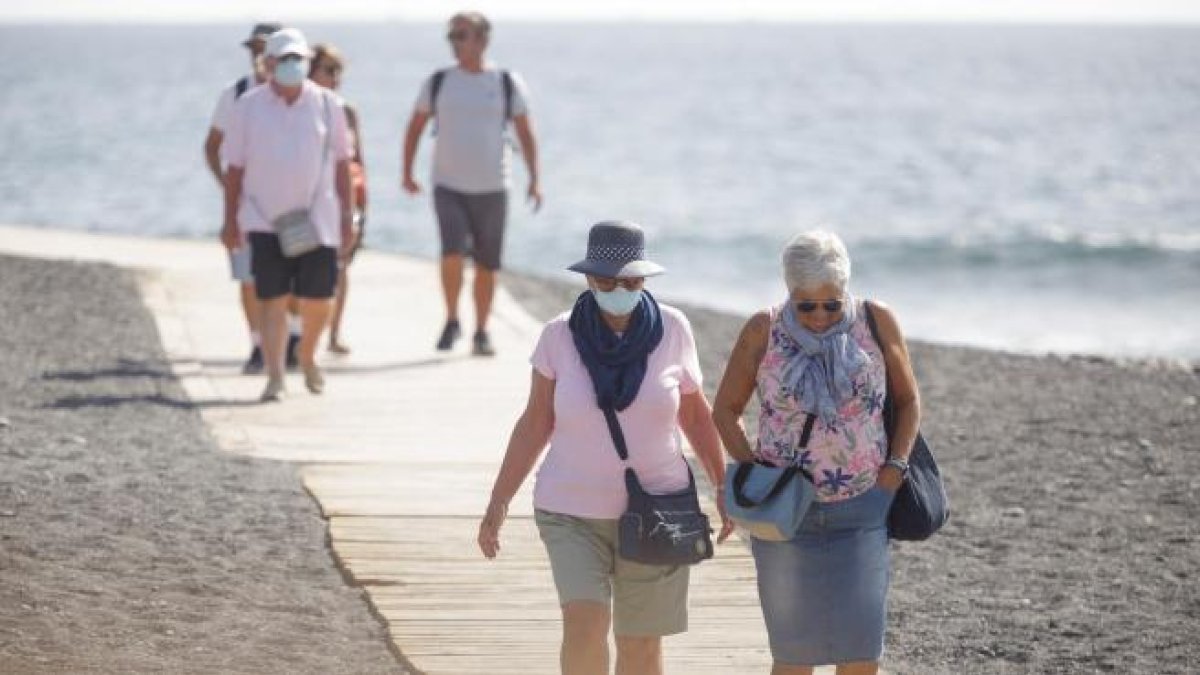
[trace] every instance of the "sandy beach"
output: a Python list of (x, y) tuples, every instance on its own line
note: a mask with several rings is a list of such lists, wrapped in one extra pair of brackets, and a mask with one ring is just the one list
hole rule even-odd
[[(894, 570), (884, 666), (897, 673), (1081, 673), (1085, 672), (1192, 673), (1200, 663), (1200, 648), (1193, 635), (1200, 622), (1200, 427), (1200, 377), (1195, 365), (1174, 363), (1122, 362), (1096, 357), (1033, 356), (909, 342), (922, 396), (923, 432), (941, 463), (952, 502), (952, 519), (944, 530), (927, 542), (893, 544)], [(675, 303), (692, 321), (711, 399), (744, 318)], [(509, 274), (504, 283), (538, 318), (547, 319), (570, 307), (581, 286)]]
[[(290, 465), (221, 454), (172, 374), (132, 273), (108, 266), (0, 257), (0, 502), (0, 648), (0, 672), (402, 673), (361, 593), (345, 584), (327, 549), (325, 524)], [(1200, 379), (1191, 365), (1119, 362), (1091, 357), (1028, 356), (916, 343), (911, 346), (923, 397), (925, 433), (943, 465), (954, 508), (951, 524), (928, 543), (896, 545), (885, 668), (895, 673), (1191, 672), (1200, 659), (1192, 633), (1200, 620), (1198, 498), (1200, 490)], [(743, 318), (683, 306), (694, 325), (710, 397)], [(578, 289), (560, 282), (509, 274), (504, 283), (537, 318), (546, 319), (569, 307)]]

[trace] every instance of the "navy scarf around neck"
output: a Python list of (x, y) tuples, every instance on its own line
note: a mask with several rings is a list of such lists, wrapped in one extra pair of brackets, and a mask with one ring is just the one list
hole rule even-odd
[(610, 407), (618, 411), (626, 409), (636, 397), (647, 370), (648, 355), (662, 342), (663, 326), (659, 305), (648, 292), (643, 291), (641, 300), (631, 315), (629, 323), (623, 335), (619, 336), (606, 324), (593, 294), (587, 290), (577, 298), (568, 323), (576, 348), (591, 377), (601, 410)]

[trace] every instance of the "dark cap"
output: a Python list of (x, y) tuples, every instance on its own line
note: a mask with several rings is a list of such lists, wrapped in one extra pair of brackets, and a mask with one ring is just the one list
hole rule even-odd
[(256, 23), (252, 29), (250, 35), (242, 44), (248, 47), (253, 43), (259, 41), (265, 41), (266, 38), (283, 28), (282, 23), (272, 22)]
[(568, 268), (572, 271), (607, 278), (632, 278), (654, 276), (666, 271), (661, 266), (645, 258), (644, 234), (641, 227), (633, 223), (621, 221), (607, 221), (593, 225), (589, 233), (586, 257)]

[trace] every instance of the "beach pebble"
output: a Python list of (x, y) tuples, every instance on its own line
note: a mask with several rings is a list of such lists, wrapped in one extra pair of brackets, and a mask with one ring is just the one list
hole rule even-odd
[(1149, 450), (1153, 448), (1153, 443), (1149, 440), (1144, 438), (1140, 438), (1137, 442), (1140, 447), (1145, 450)]
[(78, 473), (67, 474), (64, 479), (66, 483), (78, 484), (89, 483), (92, 479), (85, 474)]
[(1005, 518), (1014, 519), (1024, 518), (1026, 515), (1025, 509), (1021, 507), (1009, 507), (1001, 510), (1001, 516)]
[(0, 417), (0, 429), (5, 429), (10, 427), (11, 423), (9, 419), (5, 417)]
[(0, 510), (0, 517), (14, 517), (17, 515), (15, 511), (7, 510)]
[[(1196, 396), (1188, 396), (1183, 399), (1183, 404), (1186, 406), (1193, 406), (1197, 405), (1198, 400)], [(2, 423), (0, 423), (0, 426), (2, 426)]]
[(63, 438), (63, 442), (79, 445), (86, 445), (87, 441), (84, 437), (77, 435), (69, 435)]

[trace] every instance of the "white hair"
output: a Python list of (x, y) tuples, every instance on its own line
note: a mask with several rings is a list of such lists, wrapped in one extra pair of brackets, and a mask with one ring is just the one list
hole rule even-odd
[(850, 278), (851, 266), (849, 255), (843, 241), (835, 234), (825, 230), (811, 230), (796, 235), (784, 247), (781, 257), (784, 279), (790, 293), (798, 289), (808, 289), (828, 283), (836, 285), (840, 290), (845, 291)]

